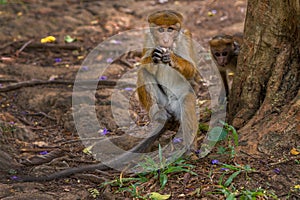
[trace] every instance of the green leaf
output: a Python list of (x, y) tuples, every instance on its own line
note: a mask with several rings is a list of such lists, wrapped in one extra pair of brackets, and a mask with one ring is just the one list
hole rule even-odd
[(170, 166), (172, 167), (167, 167), (169, 168), (162, 173), (165, 173), (166, 174), (180, 172), (185, 172), (189, 173), (193, 175), (197, 175), (196, 173), (188, 169), (184, 168), (180, 166)]
[(161, 175), (160, 173), (160, 180), (161, 188), (162, 190), (165, 186), (168, 180), (168, 178), (166, 174), (162, 173)]
[(225, 139), (228, 133), (226, 130), (221, 127), (217, 126), (218, 127), (215, 127), (208, 132), (208, 140), (213, 141), (221, 141)]
[(77, 38), (73, 38), (69, 35), (66, 35), (64, 39), (66, 41), (64, 42), (70, 43), (74, 42), (76, 39)]
[(225, 165), (223, 162), (222, 167), (227, 168), (231, 170), (238, 171), (240, 170), (240, 168), (232, 165), (226, 164)]
[(221, 146), (217, 148), (217, 153), (220, 154), (225, 154), (226, 152), (226, 148), (225, 148), (222, 146)]
[(226, 173), (225, 171), (220, 177), (218, 183), (220, 185), (222, 185), (223, 179)]
[(236, 198), (235, 199), (235, 194), (234, 193), (230, 193), (230, 195), (226, 197), (226, 200), (235, 200)]
[(201, 131), (205, 131), (206, 133), (209, 129), (209, 125), (204, 123), (199, 123), (199, 130)]
[(240, 171), (237, 171), (232, 174), (227, 180), (224, 184), (225, 187), (227, 187), (232, 183), (233, 179), (241, 173), (241, 169)]
[(162, 151), (160, 143), (159, 146), (159, 158), (161, 165), (163, 161)]
[(238, 136), (237, 132), (233, 126), (232, 129), (232, 133), (234, 141), (234, 143), (237, 147), (238, 145)]

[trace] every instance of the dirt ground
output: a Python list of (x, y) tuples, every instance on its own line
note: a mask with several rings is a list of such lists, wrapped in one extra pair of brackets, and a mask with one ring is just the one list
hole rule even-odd
[[(110, 37), (124, 31), (146, 27), (147, 23), (146, 17), (154, 11), (164, 9), (171, 9), (179, 11), (185, 17), (184, 26), (192, 32), (193, 38), (207, 50), (207, 43), (212, 36), (221, 33), (231, 34), (243, 31), (243, 26), (246, 13), (246, 0), (198, 1), (189, 0), (175, 1), (143, 1), (137, 0), (115, 1), (69, 0), (65, 1), (53, 0), (46, 1), (34, 0), (12, 1), (0, 4), (0, 103), (1, 107), (0, 120), (0, 199), (10, 200), (17, 199), (133, 199), (129, 192), (114, 193), (118, 189), (114, 187), (98, 187), (105, 180), (112, 180), (120, 177), (120, 172), (113, 171), (109, 172), (80, 173), (67, 178), (41, 183), (21, 183), (14, 180), (18, 176), (29, 174), (39, 175), (74, 166), (88, 164), (97, 162), (90, 155), (83, 152), (85, 148), (80, 141), (74, 125), (72, 106), (72, 86), (77, 73), (83, 61), (96, 46)], [(171, 199), (225, 199), (223, 194), (213, 193), (218, 187), (218, 182), (222, 174), (218, 165), (213, 165), (212, 160), (217, 159), (221, 162), (231, 164), (237, 163), (243, 165), (247, 164), (256, 169), (255, 173), (243, 173), (235, 178), (231, 191), (236, 191), (244, 189), (251, 190), (260, 188), (268, 193), (264, 199), (275, 199), (268, 194), (275, 193), (279, 199), (299, 199), (300, 195), (295, 186), (300, 184), (299, 179), (299, 160), (288, 155), (280, 160), (269, 157), (262, 159), (249, 155), (247, 160), (232, 160), (225, 156), (213, 153), (200, 160), (189, 160), (190, 163), (196, 166), (193, 170), (199, 176), (189, 176), (183, 173), (170, 176), (166, 187), (160, 192), (157, 184), (142, 191), (143, 195), (154, 191), (163, 194), (172, 194)], [(112, 136), (119, 134), (117, 126), (110, 111), (110, 103), (111, 87), (100, 86), (96, 93), (96, 111), (98, 119), (109, 131)], [(140, 58), (140, 54), (130, 54), (113, 62), (111, 68), (105, 73), (107, 80), (116, 80), (123, 74), (134, 67)], [(209, 99), (207, 92), (207, 83), (203, 80), (197, 97), (207, 106)], [(54, 43), (40, 43), (41, 38), (52, 35), (57, 39)], [(141, 119), (144, 114), (140, 109), (138, 115), (132, 115), (141, 123), (147, 123), (147, 118)], [(90, 188), (96, 188), (101, 194), (96, 197), (92, 197)], [(77, 39), (70, 43), (64, 41), (66, 34)], [(23, 83), (12, 87), (7, 87), (15, 83)], [(206, 132), (202, 132), (199, 138), (203, 138)], [(50, 154), (41, 155), (45, 151)], [(202, 119), (205, 125), (206, 120)]]

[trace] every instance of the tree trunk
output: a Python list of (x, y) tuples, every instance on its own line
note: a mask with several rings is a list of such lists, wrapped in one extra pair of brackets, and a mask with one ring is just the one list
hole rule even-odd
[(228, 121), (234, 126), (239, 129), (240, 137), (240, 149), (250, 154), (265, 154), (282, 156), (282, 153), (288, 153), (290, 149), (300, 145), (300, 117), (299, 113), (300, 107), (300, 93), (299, 89), (300, 85), (300, 3), (296, 0), (249, 0), (248, 3), (244, 34), (244, 43), (238, 59), (238, 66), (230, 99), (229, 106)]

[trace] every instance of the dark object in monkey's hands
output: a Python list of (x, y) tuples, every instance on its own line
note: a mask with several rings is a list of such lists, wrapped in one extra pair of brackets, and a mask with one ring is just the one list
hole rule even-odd
[(171, 62), (170, 54), (166, 49), (159, 46), (157, 47), (153, 50), (152, 57), (152, 59), (154, 63), (159, 63), (161, 60), (163, 63), (167, 63)]
[(162, 58), (162, 62), (165, 63), (170, 63), (171, 62), (170, 53), (171, 52), (167, 51), (163, 54)]

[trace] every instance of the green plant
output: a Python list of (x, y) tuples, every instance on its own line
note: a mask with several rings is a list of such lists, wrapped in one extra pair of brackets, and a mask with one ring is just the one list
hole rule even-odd
[(145, 162), (141, 162), (138, 166), (142, 168), (145, 172), (140, 173), (137, 175), (141, 176), (145, 176), (147, 174), (151, 174), (154, 178), (159, 180), (161, 189), (163, 189), (165, 186), (168, 180), (168, 174), (174, 173), (185, 172), (189, 173), (193, 175), (198, 175), (189, 169), (194, 168), (194, 166), (190, 164), (185, 163), (185, 160), (181, 158), (178, 159), (172, 163), (168, 163), (166, 159), (162, 156), (162, 152), (160, 144), (159, 146), (159, 162), (157, 163), (153, 158), (149, 157), (145, 157)]
[[(235, 178), (242, 173), (246, 173), (246, 177), (249, 172), (255, 172), (255, 169), (253, 169), (248, 165), (243, 166), (241, 165), (236, 165), (238, 164), (233, 165), (222, 163), (221, 163), (217, 160), (213, 160), (211, 164), (215, 164), (220, 165), (220, 170), (224, 171), (220, 177), (218, 183), (217, 189), (215, 191), (222, 194), (226, 197), (226, 200), (233, 200), (239, 198), (237, 199), (244, 200), (254, 200), (258, 197), (262, 197), (266, 198), (270, 197), (273, 199), (278, 199), (276, 195), (275, 194), (271, 192), (267, 192), (267, 191), (260, 188), (253, 190), (248, 190), (244, 188), (240, 189), (236, 189), (234, 185), (232, 184)], [(227, 178), (224, 177), (226, 176)]]
[(244, 189), (239, 192), (239, 199), (242, 200), (254, 200), (258, 197), (264, 197), (264, 199), (268, 199), (268, 197), (273, 198), (271, 199), (275, 199), (277, 200), (278, 198), (273, 192), (267, 191), (261, 188), (257, 188), (259, 189), (251, 190)]
[(92, 196), (93, 198), (97, 198), (100, 194), (100, 193), (97, 189), (93, 188), (89, 188), (88, 191)]
[(209, 128), (209, 125), (205, 123), (199, 123), (199, 131), (202, 131), (207, 132)]
[(228, 145), (227, 147), (218, 147), (218, 148), (217, 152), (220, 154), (229, 154), (231, 158), (235, 158), (234, 157), (236, 153), (234, 148), (238, 146), (238, 136), (237, 132), (234, 127), (222, 121), (219, 122), (223, 125), (223, 127), (217, 126), (211, 129), (208, 133), (208, 140), (217, 142), (222, 141), (227, 141)]
[(237, 200), (235, 199), (244, 200), (255, 200), (260, 197), (260, 198), (267, 199), (272, 198), (270, 199), (278, 200), (278, 197), (272, 192), (260, 188), (253, 190), (242, 189), (238, 190), (234, 187), (228, 188), (224, 186), (221, 185), (218, 189), (217, 192), (223, 194), (226, 198), (226, 200)]
[[(253, 169), (248, 165), (243, 166), (239, 165), (231, 165), (223, 163), (221, 163), (221, 170), (223, 170), (224, 171), (219, 180), (219, 185), (224, 185), (222, 186), (228, 187), (230, 186), (234, 178), (236, 177), (243, 172), (247, 173), (246, 174), (250, 172), (254, 172), (256, 170), (254, 169)], [(224, 176), (230, 173), (232, 173), (227, 179), (226, 181), (223, 180)], [(233, 170), (233, 174), (232, 172)]]
[(138, 189), (139, 184), (132, 184), (129, 186), (124, 188), (120, 188), (119, 191), (124, 192), (122, 191), (126, 191), (130, 193), (131, 197), (141, 199), (147, 199), (146, 197), (140, 194), (140, 192), (139, 187)]
[(175, 161), (171, 163), (167, 162), (167, 159), (163, 157), (162, 152), (161, 146), (159, 144), (158, 157), (158, 162), (154, 159), (149, 156), (145, 157), (143, 162), (139, 163), (137, 167), (142, 169), (142, 172), (136, 174), (136, 177), (124, 178), (121, 177), (117, 179), (103, 183), (100, 187), (104, 187), (108, 185), (118, 187), (118, 192), (125, 192), (123, 191), (129, 192), (132, 197), (142, 199), (147, 199), (147, 194), (146, 196), (140, 195), (143, 190), (145, 183), (152, 179), (158, 180), (160, 184), (160, 188), (162, 189), (166, 186), (168, 179), (168, 175), (182, 172), (186, 172), (194, 175), (198, 175), (191, 170), (194, 166), (186, 163), (184, 159), (180, 158)]
[(140, 177), (136, 178), (132, 177), (133, 178), (121, 178), (110, 181), (105, 182), (100, 185), (103, 187), (109, 185), (113, 186), (117, 186), (121, 188), (122, 188), (122, 187), (127, 185), (127, 183), (132, 182), (143, 183), (148, 181), (149, 180), (145, 177)]

